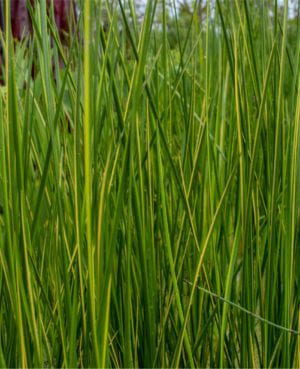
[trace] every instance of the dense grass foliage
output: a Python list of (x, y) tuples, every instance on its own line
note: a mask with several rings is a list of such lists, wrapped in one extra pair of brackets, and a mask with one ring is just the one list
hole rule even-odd
[(0, 365), (7, 367), (300, 367), (300, 248), (299, 234), (300, 182), (300, 98), (299, 81), (300, 29), (296, 19), (291, 26), (287, 0), (283, 8), (265, 1), (220, 0), (208, 2), (199, 20), (198, 3), (182, 18), (173, 3), (173, 10), (162, 1), (148, 1), (144, 16), (138, 18), (132, 1), (80, 1), (77, 27), (69, 41), (69, 47), (62, 46), (51, 13), (46, 8), (46, 0), (39, 0), (31, 11), (33, 36), (14, 47), (9, 25), (10, 13), (6, 6), (6, 30), (1, 40), (5, 56), (5, 86), (1, 87), (0, 108)]

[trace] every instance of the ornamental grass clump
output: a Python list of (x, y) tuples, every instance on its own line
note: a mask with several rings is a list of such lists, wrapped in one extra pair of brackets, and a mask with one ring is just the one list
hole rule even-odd
[(27, 4), (33, 32), (18, 43), (14, 42), (10, 22), (10, 6), (5, 9), (5, 31), (1, 34), (4, 80), (0, 95), (0, 366), (8, 367), (300, 367), (299, 261), (300, 207), (300, 93), (299, 89), (300, 47), (299, 17), (294, 14), (288, 1), (281, 3), (215, 0), (179, 3), (154, 0), (139, 5), (139, 1), (76, 1), (76, 19), (68, 36), (68, 47), (63, 43), (47, 0)]

